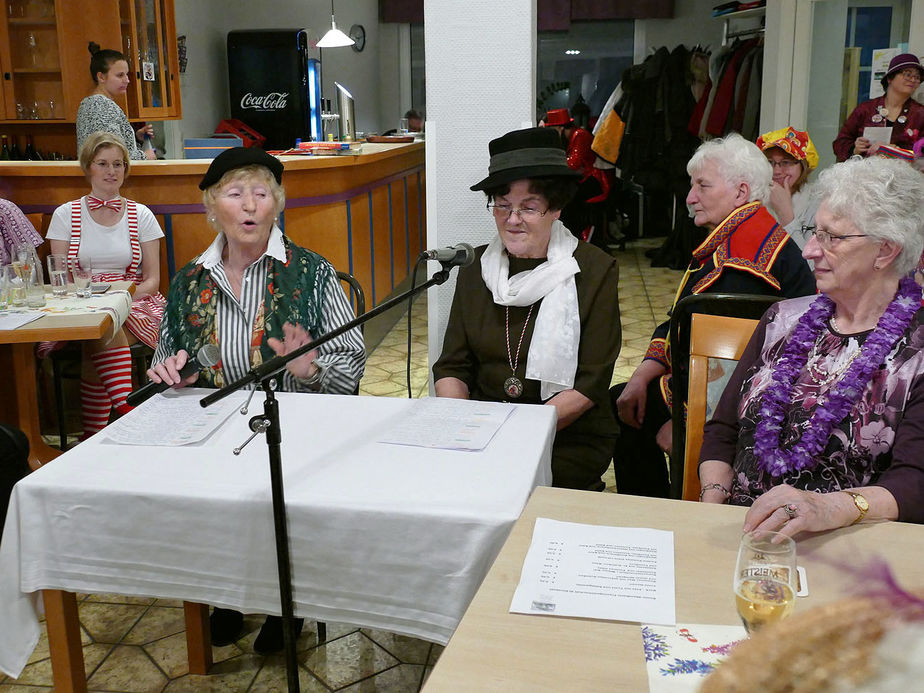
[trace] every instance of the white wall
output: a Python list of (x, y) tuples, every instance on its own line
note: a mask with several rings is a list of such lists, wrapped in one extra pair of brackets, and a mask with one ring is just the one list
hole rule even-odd
[[(532, 125), (536, 92), (536, 0), (468, 0), (464, 4), (443, 0), (425, 0), (426, 101), (427, 105), (427, 221), (428, 247), (443, 247), (463, 241), (475, 246), (488, 242), (497, 232), (492, 216), (486, 211), (484, 193), (470, 191), (469, 187), (486, 176), (489, 161), (488, 142), (509, 131)], [(428, 303), (430, 363), (439, 356), (454, 285), (453, 281), (430, 291)]]
[[(226, 38), (229, 31), (239, 29), (302, 28), (308, 30), (310, 42), (317, 41), (330, 27), (330, 5), (327, 1), (277, 0), (261, 3), (245, 0), (175, 0), (177, 35), (187, 35), (188, 72), (180, 76), (183, 111), (183, 119), (171, 126), (173, 139), (181, 143), (183, 137), (212, 133), (218, 121), (229, 116)], [(355, 97), (356, 129), (362, 131), (380, 131), (394, 126), (392, 117), (382, 118), (380, 94), (396, 88), (397, 74), (390, 74), (380, 66), (379, 53), (381, 48), (377, 0), (335, 0), (337, 26), (346, 33), (352, 24), (362, 24), (366, 32), (366, 48), (358, 53), (350, 47), (322, 50), (322, 93), (336, 105), (335, 80), (347, 87)]]

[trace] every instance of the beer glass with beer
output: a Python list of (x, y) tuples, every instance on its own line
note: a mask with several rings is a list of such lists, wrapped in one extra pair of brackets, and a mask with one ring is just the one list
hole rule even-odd
[(734, 579), (734, 587), (737, 609), (747, 631), (751, 633), (764, 625), (780, 620), (792, 613), (797, 589), (796, 556), (795, 543), (792, 538), (776, 532), (759, 531), (743, 535), (740, 542)]

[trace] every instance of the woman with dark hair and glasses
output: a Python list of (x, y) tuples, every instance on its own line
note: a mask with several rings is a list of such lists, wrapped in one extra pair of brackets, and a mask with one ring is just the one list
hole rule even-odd
[(812, 235), (802, 253), (813, 264), (819, 295), (784, 300), (771, 307), (760, 321), (704, 433), (699, 469), (702, 501), (750, 506), (743, 530), (778, 530), (791, 536), (804, 531), (818, 532), (874, 519), (924, 523), (924, 310), (921, 306), (921, 289), (911, 277), (924, 248), (924, 178), (904, 162), (873, 157), (847, 161), (823, 171), (816, 185), (821, 202)]
[(618, 270), (615, 260), (595, 247), (577, 240), (559, 220), (560, 212), (574, 194), (580, 174), (568, 167), (558, 134), (552, 129), (534, 128), (511, 132), (490, 142), (489, 175), (471, 188), (485, 193), (498, 233), (488, 245), (477, 248), (475, 263), (460, 270), (441, 355), (432, 368), (437, 396), (551, 405), (557, 409), (558, 421), (552, 456), (554, 486), (602, 491), (601, 476), (610, 462), (617, 427), (607, 392), (622, 339), (617, 294)]

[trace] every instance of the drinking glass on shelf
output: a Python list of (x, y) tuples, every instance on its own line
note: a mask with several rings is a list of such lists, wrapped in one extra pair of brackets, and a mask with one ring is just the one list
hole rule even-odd
[(26, 40), (27, 47), (32, 67), (36, 67), (38, 64), (38, 51), (37, 40), (34, 32), (31, 31), (27, 33)]
[(48, 254), (47, 259), (49, 274), (49, 280), (52, 290), (53, 296), (63, 296), (67, 294), (68, 266), (67, 256), (64, 254)]
[(47, 103), (48, 107), (48, 119), (55, 119), (58, 117), (56, 111), (56, 107), (57, 105), (55, 99), (49, 99)]
[(26, 118), (25, 112), (25, 108), (23, 104), (17, 101), (16, 106), (16, 114), (17, 112), (16, 118), (21, 120)]
[(762, 531), (745, 534), (740, 541), (734, 580), (734, 588), (737, 610), (749, 634), (767, 624), (778, 621), (788, 616), (793, 610), (797, 585), (796, 562), (796, 546), (792, 538), (777, 532)]
[(91, 289), (92, 277), (92, 268), (83, 267), (75, 260), (71, 266), (72, 273), (76, 290), (75, 295), (81, 298), (90, 298), (92, 295)]

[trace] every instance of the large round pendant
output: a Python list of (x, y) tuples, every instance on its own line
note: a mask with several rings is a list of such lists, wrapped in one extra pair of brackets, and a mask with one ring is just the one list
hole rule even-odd
[(907, 120), (906, 116), (904, 115), (900, 115), (897, 119), (897, 123), (902, 124), (904, 124)]
[(512, 399), (517, 399), (522, 395), (523, 389), (523, 383), (515, 376), (511, 376), (504, 382), (504, 389), (507, 395)]
[(883, 121), (883, 116), (879, 114), (876, 114), (872, 116), (871, 120), (875, 123), (879, 123)]

